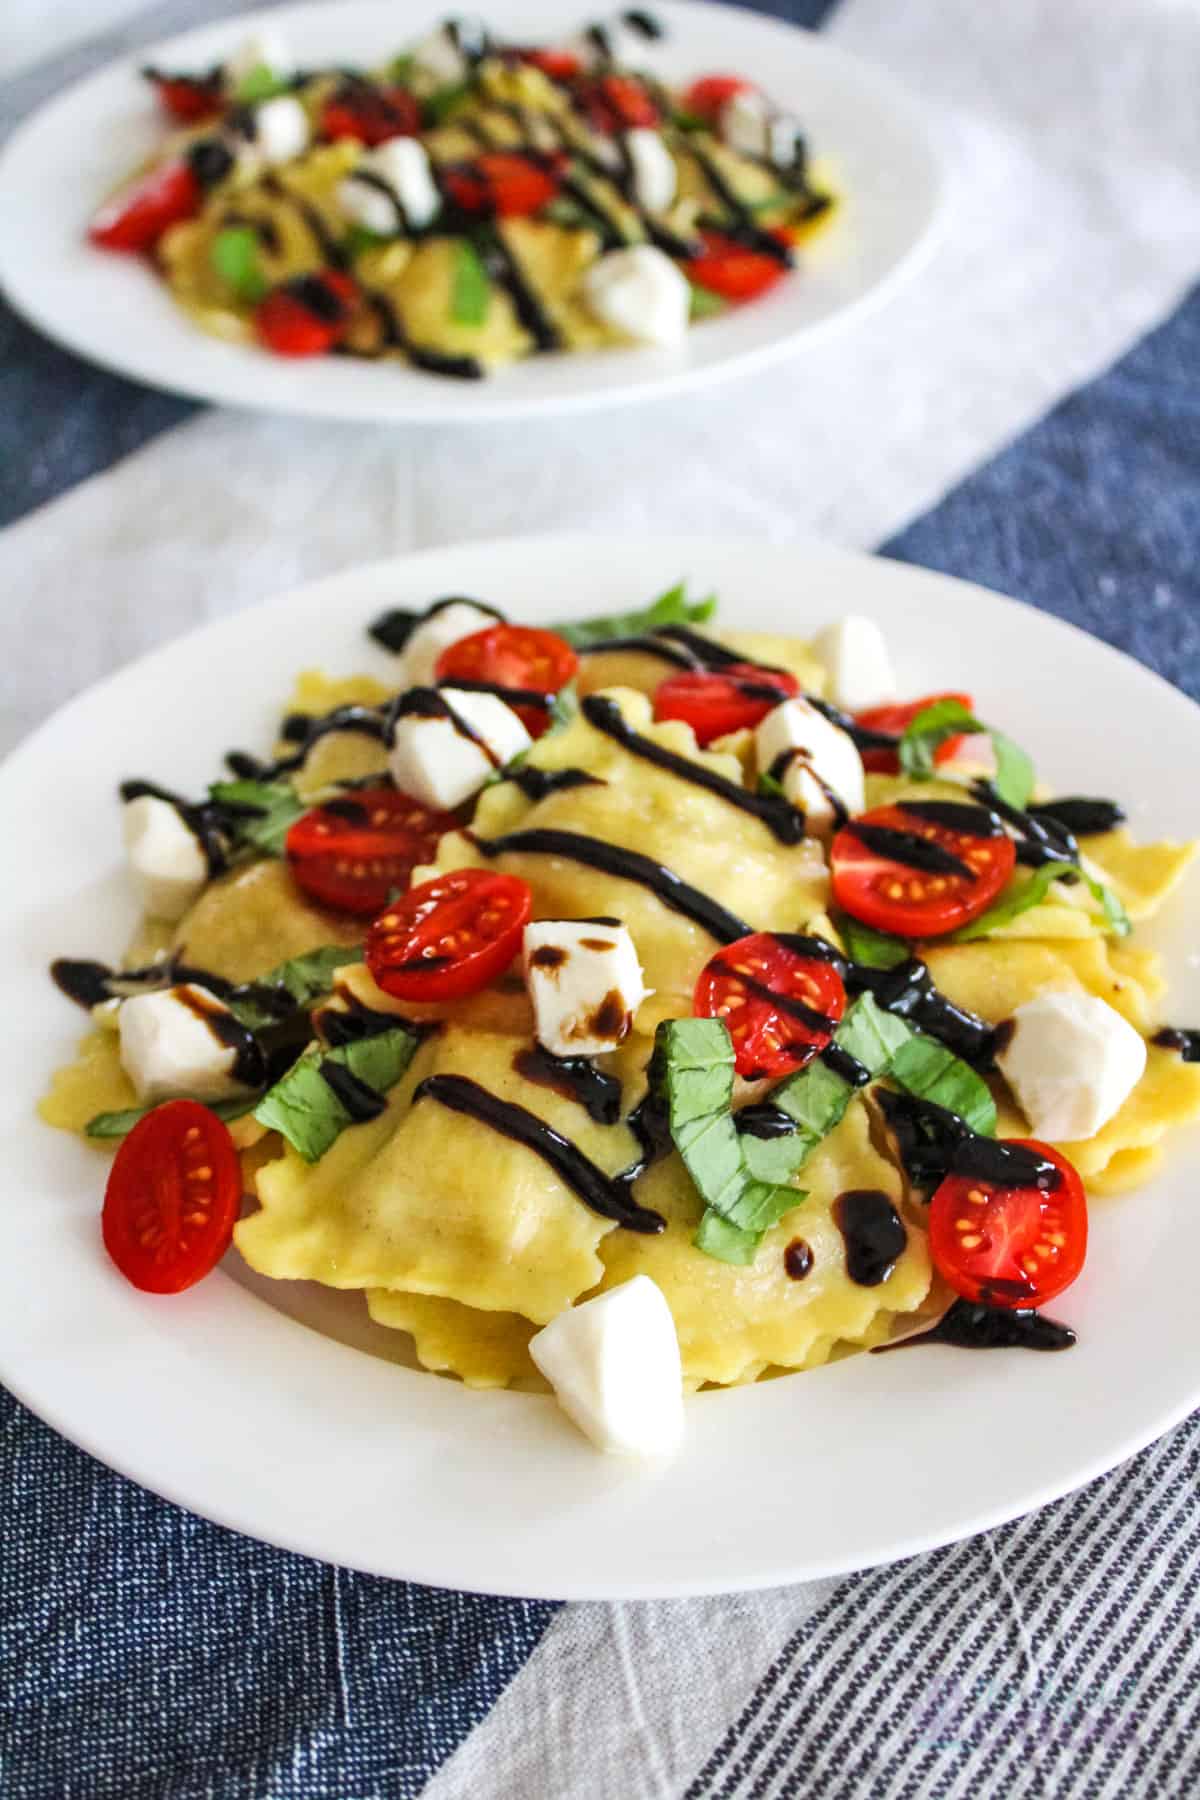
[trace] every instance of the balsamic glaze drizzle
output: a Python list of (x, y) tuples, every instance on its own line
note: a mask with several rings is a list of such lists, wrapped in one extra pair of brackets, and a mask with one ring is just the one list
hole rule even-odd
[(976, 804), (943, 800), (917, 800), (907, 799), (896, 802), (897, 810), (921, 820), (972, 836), (984, 838), (1005, 836), (1003, 822), (992, 808)]
[(831, 702), (811, 694), (803, 696), (809, 704), (832, 724), (845, 732), (861, 752), (876, 750), (895, 751), (900, 739), (896, 734), (883, 732), (861, 725), (853, 716), (839, 708)]
[(475, 745), (494, 769), (501, 768), (501, 759), (493, 748), (458, 711), (454, 709), (439, 690), (431, 687), (414, 687), (396, 696), (388, 710), (385, 741), (390, 741), (395, 724), (400, 718), (413, 717), (428, 719), (441, 718), (447, 720), (459, 736)]
[[(990, 781), (980, 779), (971, 784), (971, 791), (991, 810), (998, 814), (1016, 833), (1016, 859), (1025, 866), (1038, 867), (1048, 862), (1076, 862), (1079, 856), (1079, 847), (1072, 833), (1061, 823), (1052, 817), (1041, 818), (1005, 802)], [(1074, 874), (1069, 874), (1063, 879), (1074, 880)]]
[(297, 750), (266, 762), (243, 751), (227, 752), (225, 759), (232, 772), (240, 778), (268, 782), (302, 768), (316, 743), (328, 734), (344, 732), (366, 736), (387, 743), (387, 718), (384, 710), (356, 704), (349, 704), (338, 707), (323, 715), (288, 714), (282, 723), (281, 735), (286, 741), (298, 743)]
[(1108, 799), (1081, 797), (1065, 797), (1043, 802), (1028, 808), (1029, 816), (1045, 824), (1051, 824), (1064, 830), (1076, 838), (1107, 833), (1124, 822), (1126, 815), (1120, 805)]
[(608, 638), (575, 646), (579, 656), (609, 652), (636, 651), (651, 655), (678, 668), (697, 672), (705, 667), (698, 657), (684, 647), (673, 645), (658, 635), (648, 633)]
[(210, 877), (218, 875), (228, 866), (228, 831), (230, 820), (230, 810), (215, 802), (190, 802), (173, 791), (146, 780), (134, 779), (121, 782), (118, 792), (122, 801), (127, 803), (141, 797), (150, 797), (162, 800), (173, 807), (183, 822), (196, 838), (205, 856)]
[(612, 1126), (620, 1121), (621, 1083), (616, 1077), (601, 1070), (587, 1057), (557, 1057), (537, 1043), (519, 1050), (513, 1058), (513, 1066), (525, 1079), (545, 1087), (582, 1106), (596, 1123)]
[(321, 1058), (317, 1064), (320, 1076), (338, 1099), (354, 1123), (362, 1123), (377, 1117), (384, 1111), (387, 1103), (385, 1096), (343, 1064), (328, 1058)]
[(959, 1298), (932, 1329), (873, 1347), (872, 1354), (938, 1343), (969, 1349), (1021, 1348), (1044, 1352), (1066, 1350), (1076, 1343), (1076, 1334), (1071, 1328), (1031, 1309), (999, 1307)]
[(718, 955), (709, 961), (708, 968), (726, 975), (751, 994), (798, 1021), (815, 1033), (832, 1033), (838, 1022), (807, 1004), (798, 997), (772, 988), (752, 975), (737, 969)]
[(870, 992), (878, 1005), (913, 1024), (938, 1039), (962, 1059), (983, 1072), (993, 1068), (995, 1031), (985, 1020), (953, 1004), (936, 988), (926, 964), (914, 957), (890, 969), (877, 969), (859, 964), (843, 964), (844, 977), (849, 993)]
[(490, 615), (499, 623), (505, 623), (505, 615), (498, 609), (485, 602), (468, 596), (454, 595), (440, 598), (420, 612), (399, 608), (389, 609), (375, 619), (368, 627), (368, 635), (388, 651), (399, 653), (405, 649), (414, 631), (439, 613), (454, 605), (470, 605), (482, 613)]
[(1161, 1048), (1178, 1050), (1184, 1062), (1200, 1062), (1200, 1030), (1186, 1028), (1164, 1027), (1149, 1040), (1155, 1045)]
[(783, 1109), (768, 1102), (758, 1102), (744, 1107), (735, 1113), (734, 1122), (739, 1133), (762, 1139), (772, 1139), (795, 1134), (797, 1127), (796, 1121)]
[(532, 800), (539, 800), (554, 792), (592, 785), (607, 785), (603, 779), (579, 768), (568, 768), (547, 771), (525, 764), (507, 774), (506, 779), (510, 781)]
[(889, 1196), (881, 1190), (844, 1191), (834, 1202), (833, 1217), (844, 1239), (847, 1276), (858, 1286), (877, 1286), (888, 1278), (907, 1245), (907, 1231)]
[(962, 876), (975, 880), (975, 870), (934, 840), (920, 835), (857, 819), (849, 826), (854, 835), (869, 849), (888, 860), (919, 871), (950, 876)]

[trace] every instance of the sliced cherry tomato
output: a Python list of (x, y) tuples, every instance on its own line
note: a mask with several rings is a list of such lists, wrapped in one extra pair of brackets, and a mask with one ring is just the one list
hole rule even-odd
[(320, 133), (333, 140), (352, 139), (373, 147), (398, 137), (419, 135), (421, 127), (420, 103), (404, 88), (374, 86), (364, 81), (344, 85), (335, 91), (325, 103), (320, 116)]
[[(693, 283), (732, 301), (746, 301), (757, 297), (768, 290), (789, 272), (789, 265), (763, 252), (751, 249), (717, 232), (705, 230), (699, 233), (705, 252), (686, 261), (685, 272)], [(772, 233), (785, 246), (788, 240), (782, 233)]]
[(219, 77), (195, 77), (148, 71), (148, 76), (154, 87), (161, 106), (171, 118), (184, 123), (196, 123), (220, 114), (224, 108), (224, 98)]
[(304, 814), (287, 832), (285, 851), (292, 874), (302, 890), (322, 905), (359, 916), (375, 916), (387, 903), (389, 894), (408, 885), (414, 867), (433, 858), (440, 837), (457, 824), (452, 814), (435, 811), (392, 787), (382, 786), (356, 790)]
[[(436, 680), (452, 683), (455, 679), (486, 682), (505, 688), (531, 690), (552, 696), (570, 681), (578, 668), (578, 656), (564, 640), (550, 631), (502, 623), (475, 633), (452, 644), (439, 655), (435, 670)], [(523, 704), (514, 702), (514, 709), (532, 736), (541, 736), (551, 720), (547, 705)]]
[(527, 216), (537, 212), (553, 198), (559, 189), (559, 177), (550, 161), (538, 162), (526, 155), (513, 152), (488, 152), (469, 162), (444, 168), (441, 173), (442, 184), (451, 198), (463, 211), (507, 217)]
[(837, 903), (854, 918), (877, 929), (907, 938), (938, 937), (978, 917), (1008, 882), (1015, 864), (1015, 844), (1000, 828), (994, 836), (975, 836), (920, 816), (902, 804), (877, 807), (848, 822), (833, 838), (830, 854), (833, 892)]
[(144, 1291), (163, 1294), (180, 1292), (196, 1283), (214, 1267), (229, 1246), (242, 1195), (242, 1177), (238, 1154), (226, 1125), (198, 1101), (179, 1099), (155, 1107), (133, 1129), (120, 1146), (109, 1173), (102, 1215), (103, 1242), (110, 1258), (131, 1283)]
[(325, 270), (291, 279), (272, 291), (256, 308), (255, 323), (260, 339), (274, 354), (291, 357), (304, 357), (324, 354), (346, 334), (357, 293), (356, 285), (340, 271)]
[(569, 80), (579, 73), (581, 65), (579, 57), (569, 50), (550, 48), (530, 48), (517, 51), (520, 60), (537, 68), (552, 79), (562, 81)]
[(203, 199), (203, 189), (188, 161), (176, 160), (162, 165), (120, 191), (95, 214), (89, 230), (91, 241), (107, 249), (124, 252), (143, 252), (151, 249), (171, 226), (195, 215), (200, 209)]
[[(939, 701), (952, 700), (959, 702), (969, 711), (973, 711), (973, 699), (968, 693), (934, 693), (911, 702), (885, 705), (856, 714), (856, 723), (867, 729), (899, 738), (911, 722), (922, 712)], [(900, 767), (897, 752), (881, 748), (862, 752), (862, 758), (865, 770), (881, 773), (897, 773)], [(934, 761), (939, 763), (951, 760), (964, 742), (964, 734), (957, 734), (942, 743), (934, 753)]]
[(838, 970), (830, 962), (804, 953), (784, 936), (760, 931), (733, 942), (711, 959), (701, 973), (694, 992), (694, 1010), (699, 1017), (723, 1019), (731, 1034), (738, 1074), (748, 1079), (783, 1076), (806, 1066), (828, 1043), (845, 1010), (846, 992)]
[(414, 888), (389, 906), (370, 928), (365, 949), (367, 965), (377, 984), (386, 992), (403, 1000), (432, 1002), (457, 999), (481, 990), (507, 967), (520, 948), (522, 932), (532, 913), (532, 893), (527, 883), (515, 876), (468, 868), (438, 876)]
[(1012, 1308), (1035, 1307), (1053, 1298), (1076, 1279), (1085, 1261), (1088, 1232), (1087, 1205), (1083, 1185), (1073, 1165), (1054, 1148), (1033, 1140), (1008, 1140), (1057, 1168), (1060, 1178), (1056, 1184), (1006, 1187), (966, 1175), (950, 1174), (935, 1191), (930, 1206), (930, 1248), (935, 1265), (951, 1287), (968, 1300)]
[(611, 73), (580, 85), (577, 96), (595, 130), (608, 135), (614, 135), (622, 131), (638, 128), (653, 128), (660, 123), (661, 115), (657, 104), (645, 86), (634, 77)]
[(691, 726), (701, 746), (732, 731), (756, 726), (778, 703), (799, 691), (797, 679), (786, 671), (766, 669), (750, 663), (734, 663), (712, 671), (686, 671), (662, 681), (654, 693), (654, 715), (657, 720), (679, 719)]
[(683, 103), (686, 110), (711, 123), (715, 123), (727, 102), (738, 94), (752, 89), (754, 84), (743, 78), (731, 75), (714, 74), (696, 79), (684, 93)]

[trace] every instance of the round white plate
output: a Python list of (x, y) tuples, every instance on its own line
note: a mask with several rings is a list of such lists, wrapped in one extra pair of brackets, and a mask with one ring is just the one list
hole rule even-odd
[[(844, 204), (835, 222), (804, 251), (800, 272), (761, 301), (694, 330), (679, 351), (631, 350), (536, 358), (477, 383), (434, 377), (414, 370), (333, 358), (300, 365), (211, 338), (195, 327), (145, 265), (90, 248), (84, 232), (97, 203), (161, 140), (161, 126), (139, 65), (202, 69), (228, 54), (258, 15), (204, 27), (109, 66), (44, 106), (14, 137), (0, 160), (0, 281), (13, 305), (46, 333), (91, 360), (160, 387), (215, 402), (322, 417), (441, 423), (488, 421), (609, 406), (697, 386), (762, 365), (877, 300), (930, 244), (943, 199), (942, 176), (925, 119), (890, 80), (809, 33), (730, 7), (665, 2), (656, 6), (669, 35), (644, 58), (670, 81), (730, 68), (760, 81), (780, 104), (796, 111), (817, 153), (828, 159)], [(296, 6), (269, 13), (302, 66), (341, 61), (377, 63), (420, 35), (424, 22), (378, 0), (349, 0), (348, 4)], [(567, 29), (562, 0), (516, 0), (494, 19), (510, 39), (557, 41)]]
[[(0, 1377), (51, 1424), (101, 1458), (169, 1498), (232, 1527), (331, 1561), (436, 1584), (525, 1595), (605, 1598), (682, 1595), (788, 1582), (869, 1566), (994, 1525), (1099, 1474), (1159, 1434), (1200, 1400), (1194, 1269), (1200, 1252), (1200, 1134), (1177, 1134), (1165, 1172), (1138, 1194), (1096, 1203), (1087, 1271), (1052, 1311), (1078, 1328), (1079, 1347), (1061, 1356), (929, 1348), (883, 1357), (864, 1355), (806, 1374), (689, 1400), (687, 1444), (675, 1464), (652, 1470), (597, 1456), (546, 1397), (473, 1391), (383, 1359), (397, 1335), (366, 1325), (361, 1297), (251, 1277), (235, 1254), (196, 1290), (167, 1300), (139, 1295), (106, 1262), (97, 1223), (107, 1159), (33, 1117), (49, 1069), (68, 1055), (84, 1024), (44, 972), (53, 955), (116, 955), (135, 917), (120, 865), (115, 784), (139, 772), (199, 792), (228, 746), (265, 747), (297, 668), (388, 668), (361, 629), (385, 605), (420, 606), (445, 591), (480, 594), (530, 621), (636, 605), (688, 573), (698, 591), (717, 588), (725, 623), (807, 632), (849, 608), (878, 617), (896, 653), (904, 693), (966, 686), (1061, 789), (1118, 795), (1140, 833), (1184, 836), (1199, 824), (1175, 773), (1200, 761), (1200, 709), (1138, 665), (1050, 617), (945, 577), (833, 549), (677, 538), (619, 541), (560, 536), (444, 549), (348, 572), (194, 634), (136, 663), (64, 708), (0, 768), (0, 840), (9, 848), (0, 896), (0, 1115), (5, 1173), (0, 1212)], [(1170, 1021), (1188, 1025), (1200, 1018), (1200, 972), (1189, 958), (1199, 883), (1194, 879), (1167, 909), (1157, 935), (1171, 965)]]

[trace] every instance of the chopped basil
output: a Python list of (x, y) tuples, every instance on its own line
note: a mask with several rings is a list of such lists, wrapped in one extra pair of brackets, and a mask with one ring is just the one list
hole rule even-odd
[(837, 921), (837, 928), (853, 961), (864, 966), (884, 969), (894, 967), (908, 959), (911, 953), (909, 945), (905, 940), (877, 930), (848, 916), (840, 916)]
[(306, 1161), (314, 1164), (355, 1120), (321, 1073), (322, 1066), (331, 1063), (344, 1067), (352, 1077), (379, 1095), (392, 1087), (404, 1075), (419, 1041), (418, 1035), (402, 1025), (331, 1050), (309, 1052), (257, 1103), (254, 1116), (262, 1126), (279, 1131)]
[(728, 310), (728, 303), (719, 296), (694, 283), (690, 283), (689, 317), (693, 320), (700, 320), (720, 315)]
[(255, 980), (234, 991), (226, 1001), (240, 1022), (252, 1031), (264, 1029), (277, 1021), (279, 1014), (269, 1003), (269, 990), (281, 990), (289, 996), (297, 1010), (309, 1011), (318, 1000), (332, 991), (334, 974), (343, 967), (361, 962), (364, 954), (361, 947), (330, 945), (306, 953), (282, 963)]
[(759, 772), (757, 779), (757, 792), (761, 795), (772, 798), (781, 799), (786, 799), (786, 794), (782, 783), (768, 771), (764, 770)]
[(472, 81), (463, 81), (446, 85), (436, 90), (421, 102), (423, 122), (426, 126), (435, 127), (445, 123), (458, 106), (472, 91)]
[[(163, 1102), (155, 1103), (124, 1110), (104, 1112), (94, 1116), (85, 1126), (85, 1136), (99, 1140), (114, 1140), (127, 1136), (137, 1124)], [(199, 1102), (225, 1122), (230, 1122), (243, 1116), (254, 1108), (260, 1097), (257, 1093), (222, 1101), (206, 1100)]]
[(916, 1097), (933, 1102), (960, 1117), (977, 1135), (995, 1135), (997, 1119), (994, 1099), (985, 1081), (977, 1073), (934, 1038), (914, 1033), (896, 1052), (887, 1071), (887, 1076)]
[(235, 91), (235, 100), (240, 104), (254, 104), (287, 92), (291, 85), (290, 78), (277, 73), (264, 63), (251, 68), (242, 78)]
[(579, 711), (579, 698), (576, 685), (572, 680), (555, 693), (549, 707), (550, 725), (551, 729), (569, 724)]
[(353, 259), (368, 251), (389, 243), (393, 240), (385, 235), (381, 235), (358, 223), (350, 226), (342, 240), (342, 250)]
[[(814, 1147), (839, 1124), (855, 1092), (860, 1091), (819, 1058), (771, 1091), (768, 1102), (786, 1112), (797, 1124), (797, 1168)], [(833, 1036), (833, 1043), (876, 1078), (887, 1071), (896, 1052), (911, 1038), (912, 1028), (904, 1021), (880, 1008), (868, 992), (855, 999)]]
[(231, 828), (236, 842), (272, 856), (282, 856), (288, 829), (309, 809), (289, 782), (279, 780), (268, 782), (240, 779), (212, 784), (209, 791), (213, 801), (231, 810)]
[(671, 625), (693, 625), (706, 623), (716, 611), (717, 601), (714, 595), (698, 601), (688, 601), (686, 583), (682, 581), (645, 607), (627, 613), (566, 622), (550, 628), (575, 648), (583, 648), (600, 643), (609, 638), (645, 635)]
[(257, 234), (251, 226), (231, 226), (218, 231), (212, 240), (209, 254), (213, 267), (237, 297), (251, 303), (257, 303), (268, 292), (269, 284), (261, 269)]
[(959, 928), (945, 941), (968, 942), (987, 936), (1044, 901), (1052, 884), (1065, 876), (1073, 875), (1083, 882), (1100, 908), (1106, 930), (1118, 937), (1128, 936), (1133, 926), (1119, 897), (1104, 884), (1090, 876), (1076, 863), (1055, 861), (1041, 864), (1026, 883), (1014, 888), (1010, 886), (996, 903), (969, 924)]
[(684, 108), (673, 108), (670, 116), (672, 124), (678, 129), (685, 132), (710, 131), (710, 121), (701, 115)]
[(491, 285), (486, 271), (474, 246), (469, 240), (463, 239), (457, 243), (451, 295), (451, 318), (456, 323), (471, 326), (479, 326), (485, 323), (490, 303)]
[(898, 754), (902, 771), (917, 779), (931, 779), (937, 775), (934, 752), (950, 738), (961, 735), (985, 734), (990, 737), (996, 757), (996, 772), (993, 785), (1002, 800), (1021, 810), (1027, 805), (1033, 791), (1034, 773), (1032, 761), (1011, 739), (981, 722), (958, 700), (947, 698), (935, 702), (916, 716), (906, 728), (900, 740)]

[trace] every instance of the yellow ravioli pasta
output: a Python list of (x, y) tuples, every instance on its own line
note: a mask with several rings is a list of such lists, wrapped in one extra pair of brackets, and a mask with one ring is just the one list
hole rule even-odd
[(456, 1301), (417, 1293), (370, 1289), (366, 1296), (371, 1317), (381, 1325), (410, 1333), (420, 1362), (428, 1370), (457, 1375), (468, 1387), (493, 1388), (533, 1382), (538, 1374), (527, 1347), (538, 1326), (517, 1314), (467, 1307)]

